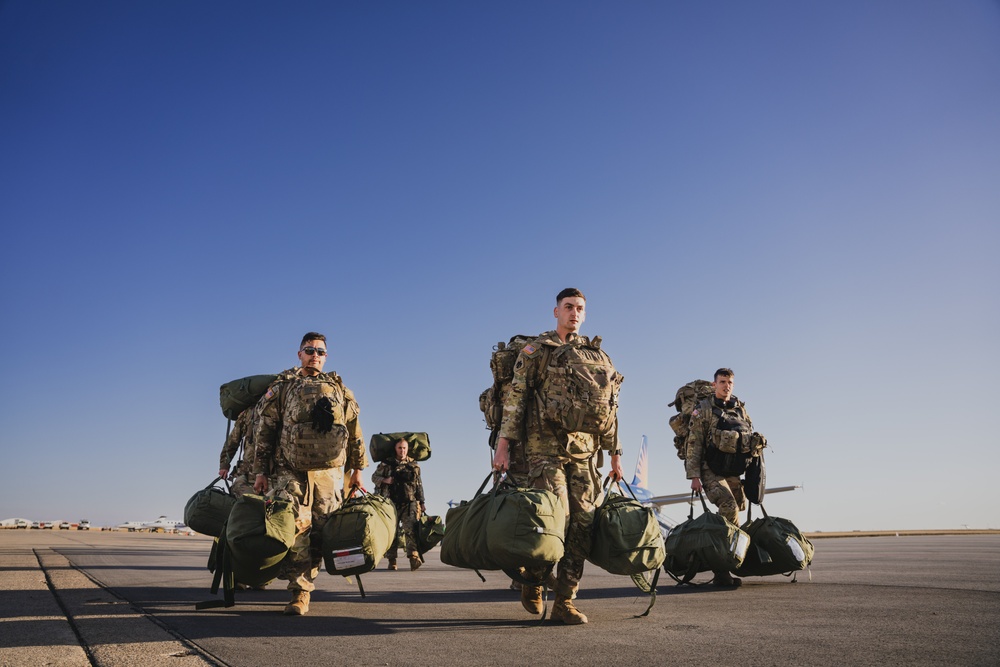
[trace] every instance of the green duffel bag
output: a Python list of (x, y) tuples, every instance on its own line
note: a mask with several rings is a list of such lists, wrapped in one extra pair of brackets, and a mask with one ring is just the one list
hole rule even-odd
[(369, 451), (371, 458), (376, 462), (381, 462), (396, 457), (395, 445), (401, 438), (408, 441), (408, 456), (416, 461), (423, 461), (429, 459), (431, 454), (429, 435), (423, 432), (400, 432), (396, 433), (377, 433), (370, 438)]
[(477, 570), (496, 570), (501, 568), (491, 557), (487, 545), (487, 527), (491, 506), (491, 494), (482, 492), (491, 476), (481, 486), (472, 500), (461, 502), (447, 511), (444, 534), (441, 544), (441, 559), (443, 563), (457, 567)]
[(224, 533), (226, 549), (231, 560), (232, 570), (235, 581), (250, 586), (261, 586), (276, 578), (281, 562), (292, 547), (296, 534), (295, 519), (291, 501), (269, 498), (252, 494), (244, 494), (234, 505), (228, 519)]
[[(620, 488), (618, 493), (608, 490), (606, 481), (604, 501), (596, 508), (593, 526), (592, 548), (587, 560), (612, 574), (629, 575), (658, 570), (666, 558), (664, 540), (655, 514), (651, 508), (643, 506), (634, 495), (630, 498), (621, 493)], [(622, 480), (631, 494), (631, 488)]]
[(665, 543), (667, 556), (663, 568), (679, 583), (689, 583), (697, 573), (706, 571), (721, 572), (735, 572), (743, 562), (749, 543), (749, 536), (737, 526), (718, 514), (710, 511), (701, 493), (697, 493), (704, 510), (699, 517), (693, 518), (694, 506), (692, 502), (688, 520), (674, 527), (667, 536)]
[(735, 573), (740, 576), (764, 576), (780, 574), (790, 575), (800, 570), (806, 569), (813, 559), (814, 546), (791, 521), (778, 517), (769, 517), (761, 504), (764, 517), (752, 520), (748, 512), (747, 522), (741, 528), (749, 535), (750, 543), (745, 559)]
[[(213, 537), (218, 537), (222, 534), (224, 526), (237, 499), (232, 495), (228, 481), (217, 476), (208, 486), (194, 494), (187, 502), (184, 509), (184, 524), (196, 532)], [(225, 490), (216, 486), (219, 481), (223, 481), (225, 485)]]
[(241, 412), (257, 403), (278, 376), (279, 375), (265, 374), (244, 377), (221, 385), (220, 390), (220, 406), (225, 417), (231, 420), (235, 420)]
[(331, 574), (346, 576), (359, 575), (373, 570), (394, 542), (398, 521), (395, 507), (389, 499), (359, 490), (362, 496), (350, 498), (337, 510), (330, 515), (322, 530), (322, 553), (327, 571)]
[(422, 557), (428, 551), (441, 542), (444, 534), (444, 524), (440, 516), (431, 516), (422, 514), (417, 525), (415, 527), (415, 535), (418, 551)]

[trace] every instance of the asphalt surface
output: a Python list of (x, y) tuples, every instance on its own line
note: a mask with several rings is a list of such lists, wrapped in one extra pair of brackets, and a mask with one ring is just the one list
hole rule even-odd
[(782, 576), (745, 579), (742, 588), (679, 587), (662, 575), (657, 601), (648, 618), (637, 618), (649, 600), (625, 577), (610, 575), (588, 564), (577, 606), (590, 617), (589, 625), (571, 627), (527, 615), (502, 573), (487, 571), (485, 584), (472, 572), (441, 565), (435, 549), (419, 571), (379, 569), (361, 577), (367, 596), (362, 598), (354, 581), (321, 573), (308, 616), (287, 618), (280, 613), (290, 597), (280, 581), (263, 591), (238, 592), (236, 607), (195, 611), (196, 602), (213, 598), (206, 562), (211, 540), (200, 536), (80, 531), (1, 530), (0, 535), (0, 665), (172, 665), (346, 665), (369, 666), (432, 665), (436, 667), (479, 665), (711, 665), (999, 665), (1000, 657), (1000, 535), (861, 537), (814, 540), (816, 554), (810, 572), (800, 572), (796, 583)]

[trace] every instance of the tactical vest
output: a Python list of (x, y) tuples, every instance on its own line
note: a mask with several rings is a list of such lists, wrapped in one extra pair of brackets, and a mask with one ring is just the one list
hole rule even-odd
[(702, 401), (698, 408), (710, 408), (714, 421), (710, 428), (709, 438), (704, 447), (704, 461), (714, 473), (724, 476), (738, 476), (744, 473), (751, 454), (751, 443), (752, 427), (742, 402), (733, 397), (734, 406), (729, 408), (720, 407), (713, 398)]
[(540, 341), (544, 347), (543, 370), (536, 392), (542, 417), (569, 433), (580, 432), (595, 435), (606, 435), (613, 432), (617, 415), (618, 397), (623, 377), (615, 368), (609, 356), (600, 348), (601, 338), (596, 336), (591, 342), (586, 337), (578, 336), (572, 342), (558, 345), (548, 341)]
[(279, 441), (279, 455), (291, 469), (298, 471), (334, 468), (344, 465), (347, 455), (348, 434), (347, 423), (357, 417), (355, 403), (348, 401), (345, 389), (339, 377), (334, 374), (325, 374), (317, 378), (296, 378), (283, 388), (281, 412), (282, 416), (282, 428)]

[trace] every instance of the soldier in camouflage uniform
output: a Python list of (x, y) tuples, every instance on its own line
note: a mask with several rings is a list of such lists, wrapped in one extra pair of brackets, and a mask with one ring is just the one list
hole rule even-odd
[(220, 463), (219, 476), (224, 479), (229, 479), (229, 467), (239, 448), (243, 446), (243, 457), (237, 464), (231, 479), (231, 492), (239, 499), (244, 493), (254, 493), (252, 467), (254, 451), (252, 442), (254, 415), (254, 409), (252, 405), (239, 414), (220, 454)]
[[(602, 436), (566, 431), (543, 416), (539, 401), (534, 400), (533, 387), (541, 372), (542, 349), (546, 346), (556, 347), (587, 341), (578, 332), (585, 318), (585, 296), (578, 290), (569, 287), (557, 295), (554, 313), (558, 329), (543, 334), (532, 344), (525, 346), (517, 359), (511, 393), (504, 404), (503, 418), (494, 459), (494, 469), (505, 472), (510, 465), (510, 441), (523, 442), (528, 464), (527, 481), (532, 487), (549, 490), (560, 498), (568, 514), (564, 555), (557, 565), (556, 598), (551, 617), (573, 625), (586, 623), (588, 619), (573, 603), (591, 545), (591, 529), (601, 490), (599, 466), (603, 450), (611, 453), (611, 478), (615, 481), (622, 479), (621, 455), (616, 426), (612, 433)], [(523, 585), (520, 602), (529, 613), (539, 614), (543, 611), (542, 587)], [(544, 572), (527, 572), (533, 579), (540, 580)]]
[[(419, 464), (408, 456), (409, 441), (401, 439), (395, 444), (396, 458), (380, 462), (372, 478), (379, 494), (391, 500), (395, 506), (399, 523), (399, 531), (404, 541), (404, 549), (409, 558), (411, 570), (416, 570), (422, 563), (416, 539), (416, 528), (420, 517), (426, 510)], [(388, 569), (396, 571), (398, 537), (386, 555), (388, 562)]]
[[(721, 368), (716, 371), (713, 382), (714, 396), (702, 400), (692, 412), (689, 433), (686, 443), (685, 467), (687, 478), (691, 480), (691, 490), (704, 491), (706, 498), (719, 508), (719, 514), (735, 525), (739, 525), (739, 511), (746, 509), (746, 501), (739, 473), (734, 475), (732, 469), (720, 467), (719, 461), (724, 455), (717, 445), (722, 445), (724, 449), (735, 449), (738, 455), (739, 447), (730, 447), (723, 444), (726, 439), (735, 442), (750, 442), (753, 429), (744, 404), (732, 394), (734, 373), (731, 369)], [(727, 572), (717, 571), (713, 582), (719, 586), (740, 586), (741, 580)], [(722, 473), (713, 471), (713, 466)]]
[[(288, 589), (293, 592), (292, 600), (284, 609), (285, 615), (302, 615), (308, 611), (311, 592), (322, 561), (321, 534), (329, 515), (343, 503), (344, 466), (351, 471), (350, 483), (361, 488), (361, 471), (368, 464), (358, 419), (359, 408), (353, 394), (335, 373), (323, 373), (326, 356), (326, 339), (321, 333), (309, 332), (303, 337), (298, 354), (302, 366), (282, 373), (258, 404), (254, 436), (256, 451), (253, 469), (256, 474), (254, 488), (260, 494), (268, 492), (291, 501), (295, 512), (297, 533), (294, 543), (284, 561), (279, 578), (288, 580)], [(302, 470), (296, 462), (301, 460), (308, 443), (314, 452), (317, 443), (324, 446), (331, 442), (335, 457), (330, 468)]]

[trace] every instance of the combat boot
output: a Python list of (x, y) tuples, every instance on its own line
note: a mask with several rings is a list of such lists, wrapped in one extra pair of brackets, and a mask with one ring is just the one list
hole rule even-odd
[(541, 614), (543, 610), (542, 593), (542, 586), (530, 586), (521, 584), (521, 603), (525, 610), (532, 614)]
[(421, 566), (423, 562), (418, 552), (412, 552), (409, 557), (411, 571), (415, 571)]
[(560, 595), (557, 595), (551, 614), (552, 620), (561, 621), (568, 625), (577, 625), (589, 623), (586, 615), (576, 609), (571, 599)]
[(307, 613), (309, 609), (310, 596), (310, 592), (302, 590), (295, 590), (293, 594), (292, 600), (285, 608), (283, 613), (286, 615), (303, 615)]
[(713, 584), (718, 587), (735, 588), (741, 586), (743, 580), (732, 576), (729, 572), (721, 571), (717, 571), (712, 581)]
[(389, 558), (388, 561), (387, 570), (397, 570), (396, 558)]

